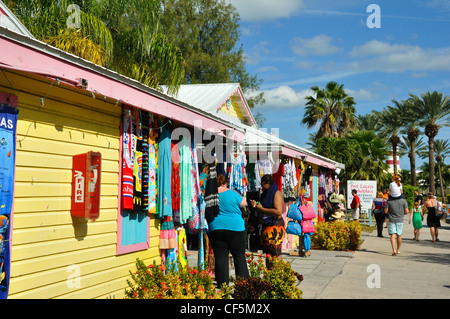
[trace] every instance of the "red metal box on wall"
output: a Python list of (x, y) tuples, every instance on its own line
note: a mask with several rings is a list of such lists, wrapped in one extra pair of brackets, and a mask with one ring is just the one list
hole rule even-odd
[(90, 152), (73, 156), (72, 181), (71, 215), (82, 218), (96, 220), (99, 216), (100, 198), (101, 164), (101, 153), (95, 152)]

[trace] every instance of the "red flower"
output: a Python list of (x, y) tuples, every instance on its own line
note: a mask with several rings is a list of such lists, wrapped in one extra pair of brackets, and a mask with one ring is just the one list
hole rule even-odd
[(194, 275), (198, 273), (199, 272), (195, 269), (192, 269), (190, 272), (190, 274)]

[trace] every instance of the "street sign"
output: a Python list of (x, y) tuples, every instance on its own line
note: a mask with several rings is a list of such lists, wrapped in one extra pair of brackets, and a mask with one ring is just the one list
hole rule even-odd
[(355, 189), (357, 190), (357, 194), (360, 199), (360, 205), (363, 210), (371, 209), (373, 200), (376, 198), (377, 192), (377, 182), (373, 180), (348, 180), (347, 183), (347, 208), (350, 208), (350, 205), (353, 199), (352, 190)]

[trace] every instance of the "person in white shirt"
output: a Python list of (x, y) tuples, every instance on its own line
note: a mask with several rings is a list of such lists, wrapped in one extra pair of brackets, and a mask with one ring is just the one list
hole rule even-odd
[(398, 174), (394, 174), (392, 177), (392, 181), (389, 186), (389, 190), (390, 192), (389, 198), (390, 200), (395, 199), (404, 198), (403, 196), (403, 192), (402, 185), (400, 182), (400, 178)]

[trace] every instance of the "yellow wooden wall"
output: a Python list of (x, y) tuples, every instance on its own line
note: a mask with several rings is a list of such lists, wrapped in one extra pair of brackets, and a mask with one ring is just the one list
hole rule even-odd
[(233, 96), (231, 96), (231, 105), (228, 109), (226, 102), (220, 109), (221, 111), (234, 117), (239, 118), (237, 119), (243, 120), (245, 119), (244, 116), (241, 111), (238, 104), (237, 103), (237, 98), (236, 98)]
[[(0, 91), (17, 95), (19, 112), (17, 132), (16, 177), (14, 203), (11, 276), (9, 298), (123, 298), (130, 269), (134, 271), (136, 258), (140, 258), (149, 263), (154, 259), (159, 259), (159, 232), (152, 218), (150, 229), (151, 235), (150, 249), (134, 253), (116, 256), (118, 221), (119, 162), (119, 145), (121, 109), (114, 101), (105, 101), (101, 98), (93, 99), (90, 93), (56, 83), (50, 88), (51, 81), (23, 73), (12, 71), (4, 71), (13, 88), (0, 73)], [(100, 217), (94, 222), (70, 216), (72, 155), (96, 150), (102, 154)], [(73, 277), (79, 269), (81, 278), (75, 282)], [(42, 107), (39, 99), (49, 93)]]

